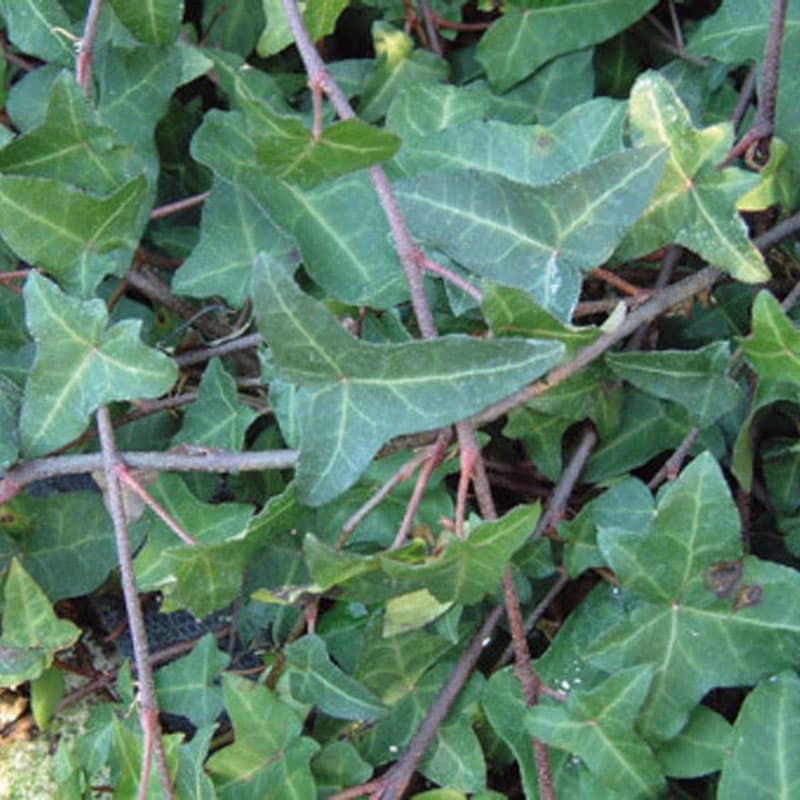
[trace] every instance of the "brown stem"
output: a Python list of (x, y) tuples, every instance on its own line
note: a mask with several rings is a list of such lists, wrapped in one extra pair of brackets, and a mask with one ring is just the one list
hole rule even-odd
[(158, 716), (159, 712), (142, 611), (137, 591), (133, 562), (133, 555), (129, 539), (119, 479), (120, 470), (125, 466), (116, 448), (110, 414), (104, 405), (97, 410), (97, 424), (102, 453), (102, 459), (107, 485), (107, 501), (113, 524), (119, 561), (121, 581), (138, 677), (140, 706), (140, 722), (144, 736), (144, 748), (139, 791), (139, 797), (143, 800), (147, 797), (149, 779), (150, 761), (154, 752), (165, 797), (174, 800), (175, 796), (167, 763)]
[(152, 210), (150, 214), (150, 219), (160, 219), (187, 209), (200, 205), (206, 201), (210, 195), (210, 190), (202, 193), (160, 206)]
[(102, 6), (102, 0), (90, 0), (83, 35), (79, 43), (79, 48), (76, 63), (76, 80), (87, 97), (91, 95), (92, 69), (92, 61), (99, 17)]
[(430, 4), (429, 0), (419, 0), (419, 4), (422, 14), (423, 22), (431, 51), (440, 57), (444, 56), (444, 49), (437, 29), (436, 18), (433, 10)]

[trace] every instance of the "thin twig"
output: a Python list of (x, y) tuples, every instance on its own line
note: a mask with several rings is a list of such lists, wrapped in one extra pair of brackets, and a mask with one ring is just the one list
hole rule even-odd
[(731, 115), (731, 121), (734, 132), (738, 132), (755, 95), (758, 68), (756, 64), (753, 64), (740, 90), (737, 102)]
[(482, 303), (484, 294), (467, 280), (453, 271), (433, 260), (420, 251), (418, 258), (418, 264), (424, 269), (448, 281), (475, 299), (478, 303)]
[[(773, 0), (764, 55), (764, 67), (762, 83), (756, 114), (750, 129), (745, 135), (731, 150), (717, 167), (722, 168), (741, 156), (745, 156), (748, 162), (755, 162), (758, 154), (760, 163), (765, 163), (769, 155), (770, 143), (774, 130), (778, 86), (788, 0)], [(762, 152), (758, 153), (760, 147)]]
[[(296, 468), (298, 458), (297, 450), (280, 450), (238, 452), (212, 451), (191, 454), (171, 452), (147, 451), (122, 453), (121, 458), (131, 467), (137, 469), (186, 472), (192, 471), (229, 473), (275, 469), (279, 470)], [(81, 454), (41, 458), (19, 463), (8, 470), (0, 483), (0, 504), (7, 502), (27, 485), (35, 481), (62, 475), (89, 473), (103, 469), (103, 460), (101, 454)]]
[(258, 347), (263, 341), (261, 334), (256, 333), (243, 336), (234, 340), (210, 347), (188, 351), (175, 356), (175, 360), (179, 367), (184, 367), (207, 361), (214, 357), (219, 357)]
[(160, 219), (190, 208), (200, 205), (206, 201), (212, 192), (207, 191), (202, 193), (192, 196), (160, 206), (152, 210), (150, 214), (150, 219)]
[(441, 432), (434, 446), (427, 451), (427, 456), (413, 491), (400, 526), (390, 549), (397, 549), (402, 546), (411, 530), (414, 518), (421, 503), (434, 469), (441, 463), (452, 437), (451, 429), (446, 429)]
[(110, 414), (104, 405), (97, 410), (97, 423), (102, 452), (103, 467), (107, 483), (107, 501), (113, 523), (120, 568), (121, 581), (138, 677), (140, 709), (140, 722), (144, 737), (139, 793), (140, 800), (146, 800), (148, 792), (150, 762), (154, 751), (165, 797), (173, 800), (175, 795), (170, 776), (160, 728), (159, 712), (142, 611), (139, 600), (133, 564), (133, 555), (129, 539), (119, 480), (120, 470), (124, 465), (116, 448)]
[(94, 46), (102, 3), (102, 0), (90, 0), (83, 35), (79, 42), (79, 47), (76, 62), (76, 80), (87, 97), (91, 95), (92, 73), (92, 62), (94, 51)]
[(423, 22), (431, 51), (440, 57), (444, 56), (444, 49), (437, 29), (436, 18), (429, 0), (418, 0), (422, 14)]

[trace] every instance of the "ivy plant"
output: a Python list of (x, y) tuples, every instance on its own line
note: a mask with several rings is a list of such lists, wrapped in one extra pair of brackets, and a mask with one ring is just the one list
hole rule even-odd
[[(37, 736), (51, 737), (53, 797), (76, 800), (111, 791), (118, 798), (528, 798), (792, 797), (800, 784), (796, 728), (800, 705), (800, 334), (797, 327), (800, 144), (796, 97), (798, 7), (783, 0), (532, 0), (508, 4), (372, 0), (0, 0), (3, 51), (0, 78), (0, 686), (24, 699)], [(92, 705), (79, 739), (59, 735), (62, 710), (88, 696)]]

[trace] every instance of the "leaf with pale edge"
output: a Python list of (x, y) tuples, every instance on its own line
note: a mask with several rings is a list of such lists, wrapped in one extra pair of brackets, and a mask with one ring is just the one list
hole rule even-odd
[(766, 800), (797, 797), (800, 792), (800, 680), (794, 671), (785, 671), (761, 682), (746, 698), (736, 719), (729, 749), (722, 770), (717, 797), (721, 800)]
[(632, 227), (618, 249), (616, 257), (626, 260), (647, 254), (671, 243), (681, 244), (739, 280), (754, 283), (768, 280), (769, 274), (761, 255), (749, 239), (747, 229), (736, 209), (736, 200), (758, 182), (758, 177), (735, 167), (718, 169), (717, 165), (730, 149), (733, 130), (728, 122), (698, 130), (694, 128), (687, 109), (667, 80), (657, 72), (647, 72), (638, 78), (631, 92), (630, 105), (630, 120), (636, 144), (664, 144), (670, 147), (670, 155), (665, 172), (645, 213)]
[(384, 704), (367, 688), (357, 680), (345, 673), (332, 662), (323, 640), (314, 634), (309, 634), (288, 645), (284, 651), (287, 661), (288, 683), (292, 697), (299, 702), (314, 705), (322, 712), (338, 719), (357, 720), (375, 719), (383, 716), (387, 710)]
[(80, 629), (71, 623), (56, 616), (46, 595), (15, 558), (12, 562), (4, 585), (4, 606), (0, 644), (0, 686), (13, 687), (27, 680), (33, 680), (52, 664), (53, 654), (73, 644), (80, 636)]
[(623, 30), (645, 14), (656, 4), (657, 0), (590, 0), (578, 4), (570, 0), (549, 0), (532, 8), (510, 8), (483, 36), (477, 48), (477, 58), (485, 68), (495, 89), (502, 92), (533, 73), (542, 65), (556, 56), (603, 41)]
[(800, 383), (800, 332), (788, 318), (777, 300), (769, 291), (763, 290), (757, 295), (752, 312), (752, 335), (740, 341), (745, 354), (762, 379), (785, 382)]
[(659, 766), (650, 748), (634, 731), (635, 718), (645, 700), (652, 677), (651, 667), (644, 665), (621, 670), (589, 690), (572, 690), (565, 704), (546, 699), (527, 711), (525, 721), (528, 731), (546, 743), (577, 755), (583, 760), (591, 772), (610, 788), (625, 792), (630, 799), (660, 797), (666, 785)]
[(728, 343), (719, 341), (694, 351), (660, 350), (656, 352), (638, 353), (631, 352), (611, 353), (606, 356), (606, 362), (614, 373), (642, 391), (677, 403), (687, 409), (692, 419), (699, 427), (704, 428), (735, 407), (743, 398), (740, 388), (727, 374), (730, 367), (730, 349)]
[(516, 183), (497, 174), (464, 170), (420, 175), (397, 183), (397, 193), (414, 234), (478, 274), (527, 291), (544, 308), (563, 320), (568, 318), (578, 299), (583, 273), (607, 261), (628, 228), (645, 209), (663, 171), (667, 155), (663, 147), (649, 147), (613, 154), (548, 184), (533, 186)]
[(638, 664), (650, 664), (655, 672), (650, 691), (637, 724), (645, 736), (656, 741), (674, 737), (686, 724), (690, 711), (711, 688), (746, 684), (796, 662), (800, 656), (800, 576), (795, 570), (742, 554), (739, 516), (719, 466), (707, 452), (693, 461), (676, 481), (661, 491), (652, 521), (644, 531), (603, 527), (597, 536), (601, 551), (620, 581), (627, 608), (625, 617), (594, 641), (587, 655), (591, 662), (611, 672)]
[(27, 457), (40, 455), (67, 443), (84, 430), (90, 414), (99, 406), (108, 402), (159, 396), (170, 389), (178, 373), (173, 361), (161, 353), (146, 346), (139, 339), (140, 321), (126, 320), (107, 328), (108, 316), (105, 304), (100, 300), (82, 301), (62, 293), (54, 283), (32, 271), (24, 290), (27, 325), (37, 344), (36, 356), (26, 384), (20, 420), (20, 433), (23, 451)]
[(316, 795), (315, 784), (309, 767), (310, 758), (320, 747), (315, 741), (302, 735), (302, 721), (293, 710), (268, 688), (225, 673), (222, 679), (226, 709), (231, 719), (235, 733), (235, 742), (213, 754), (207, 763), (220, 800), (282, 800), (287, 797), (310, 798)]
[(354, 483), (383, 444), (396, 435), (431, 429), (457, 421), (509, 394), (540, 375), (559, 360), (563, 350), (561, 344), (512, 340), (478, 341), (458, 336), (393, 345), (376, 345), (353, 339), (327, 309), (301, 292), (285, 269), (260, 257), (253, 274), (253, 300), (259, 329), (271, 348), (273, 366), (279, 377), (300, 385), (297, 401), (301, 440), (297, 485), (301, 500), (315, 506), (334, 498)]

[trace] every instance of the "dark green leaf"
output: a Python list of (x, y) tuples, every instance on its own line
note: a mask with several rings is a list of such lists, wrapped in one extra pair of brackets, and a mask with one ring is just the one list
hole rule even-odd
[(218, 676), (227, 666), (230, 659), (217, 648), (216, 641), (212, 634), (206, 634), (197, 643), (191, 653), (161, 668), (156, 675), (156, 686), (159, 704), (162, 711), (188, 717), (194, 725), (198, 727), (215, 722), (223, 709), (222, 689), (215, 685)]
[(486, 70), (494, 88), (501, 92), (506, 90), (535, 71), (539, 67), (557, 55), (582, 48), (605, 40), (624, 29), (651, 9), (658, 0), (592, 0), (578, 4), (565, 0), (547, 0), (526, 8), (510, 8), (482, 38), (478, 48), (478, 58)]
[(472, 171), (425, 174), (399, 183), (398, 194), (414, 234), (482, 276), (528, 291), (541, 306), (563, 320), (568, 318), (578, 298), (583, 273), (607, 260), (627, 229), (643, 212), (663, 171), (666, 156), (662, 148), (646, 148), (611, 155), (547, 185), (533, 187), (509, 181), (498, 175)]
[(652, 353), (612, 353), (606, 356), (606, 362), (615, 374), (645, 392), (677, 403), (685, 407), (698, 427), (704, 428), (735, 407), (743, 398), (740, 388), (727, 374), (730, 366), (730, 350), (727, 342), (717, 342), (695, 351), (668, 351), (662, 350)]
[(27, 325), (37, 343), (36, 357), (26, 385), (20, 421), (20, 433), (23, 450), (29, 457), (42, 454), (63, 445), (82, 432), (90, 415), (99, 405), (117, 400), (157, 396), (167, 391), (175, 380), (177, 372), (175, 364), (164, 355), (143, 345), (139, 338), (139, 321), (126, 320), (106, 329), (108, 318), (105, 304), (99, 299), (84, 302), (64, 294), (50, 281), (32, 271), (25, 287)]
[(780, 304), (769, 291), (762, 291), (756, 297), (752, 312), (752, 335), (742, 341), (742, 347), (748, 359), (753, 365), (762, 379), (800, 383), (800, 333), (782, 310)]
[(10, 40), (24, 52), (46, 60), (70, 66), (74, 60), (74, 52), (70, 38), (65, 34), (71, 30), (70, 21), (60, 4), (55, 0), (0, 0), (0, 11), (6, 23)]
[(173, 445), (185, 443), (211, 448), (227, 450), (238, 450), (242, 448), (246, 431), (257, 415), (255, 411), (242, 404), (238, 397), (236, 383), (233, 377), (225, 370), (220, 359), (214, 358), (208, 363), (201, 382), (197, 400), (187, 410), (180, 432), (172, 440)]
[(794, 671), (786, 671), (761, 682), (746, 699), (737, 718), (721, 774), (718, 797), (722, 800), (743, 800), (747, 798), (763, 798), (792, 797), (800, 787), (800, 765), (796, 757), (798, 736), (800, 732), (800, 680)]
[(656, 756), (665, 774), (677, 778), (694, 778), (713, 772), (719, 771), (731, 747), (733, 734), (732, 727), (722, 715), (703, 705), (698, 705), (692, 713), (686, 726), (675, 739), (668, 741), (656, 751)]
[(146, 0), (146, 2), (136, 2), (136, 0), (111, 0), (111, 4), (121, 22), (141, 41), (157, 45), (169, 45), (177, 38), (183, 16), (184, 6), (183, 0)]
[(380, 718), (387, 711), (382, 702), (365, 686), (339, 669), (331, 660), (323, 641), (317, 635), (309, 634), (287, 646), (284, 650), (288, 664), (288, 678), (290, 691), (295, 700), (317, 706), (320, 711), (338, 719), (359, 720)]
[(230, 675), (223, 675), (223, 684), (226, 709), (232, 721), (236, 736), (234, 743), (216, 752), (207, 762), (207, 767), (212, 776), (220, 800), (280, 800), (287, 797), (305, 798), (315, 796), (314, 780), (309, 767), (310, 757), (320, 748), (312, 739), (302, 736), (302, 722), (295, 712), (272, 692), (264, 687)]
[(301, 385), (297, 407), (301, 428), (301, 452), (297, 480), (301, 499), (315, 506), (331, 499), (352, 485), (381, 446), (393, 436), (437, 427), (467, 416), (545, 372), (561, 356), (561, 345), (508, 340), (478, 341), (452, 336), (433, 341), (379, 346), (352, 339), (332, 314), (300, 291), (282, 267), (261, 258), (254, 269), (253, 294), (259, 328), (271, 348), (274, 367), (282, 379)]

